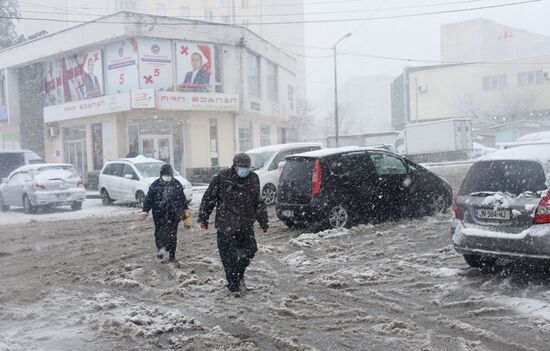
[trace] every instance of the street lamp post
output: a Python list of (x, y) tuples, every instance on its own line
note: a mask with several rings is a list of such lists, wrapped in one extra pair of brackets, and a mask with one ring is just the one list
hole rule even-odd
[(339, 126), (338, 103), (338, 95), (337, 72), (337, 53), (336, 48), (339, 43), (353, 34), (349, 33), (343, 37), (338, 40), (333, 46), (334, 62), (334, 92), (335, 98), (334, 96), (335, 106), (335, 143), (336, 147), (339, 147)]

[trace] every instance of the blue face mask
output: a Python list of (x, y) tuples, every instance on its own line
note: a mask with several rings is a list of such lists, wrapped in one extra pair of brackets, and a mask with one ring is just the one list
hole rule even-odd
[(239, 167), (237, 172), (238, 176), (243, 178), (248, 176), (251, 173), (250, 168), (247, 168)]

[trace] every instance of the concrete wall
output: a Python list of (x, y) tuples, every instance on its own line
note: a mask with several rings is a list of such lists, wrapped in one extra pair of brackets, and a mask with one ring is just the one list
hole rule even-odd
[(19, 69), (19, 86), (24, 87), (24, 93), (20, 93), (20, 113), (19, 120), (21, 140), (21, 146), (22, 148), (31, 150), (43, 157), (45, 156), (44, 137), (43, 109), (44, 103), (44, 96), (43, 91), (44, 89), (42, 64), (34, 64), (23, 69)]

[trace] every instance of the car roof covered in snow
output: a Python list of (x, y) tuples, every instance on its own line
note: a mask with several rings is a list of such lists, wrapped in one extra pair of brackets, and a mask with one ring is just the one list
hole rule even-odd
[(541, 163), (550, 177), (550, 145), (525, 145), (508, 149), (500, 150), (487, 155), (481, 158), (478, 162), (482, 161), (505, 160), (520, 160), (535, 161)]
[(550, 140), (550, 131), (543, 131), (545, 132), (540, 132), (532, 133), (525, 135), (517, 139), (517, 141), (526, 141), (545, 140)]
[(360, 151), (373, 150), (385, 152), (385, 150), (377, 148), (369, 147), (347, 146), (346, 147), (334, 148), (330, 148), (317, 150), (303, 153), (295, 155), (289, 156), (287, 157), (294, 157), (299, 156), (297, 157), (317, 158), (321, 158), (330, 156), (340, 154), (356, 151)]
[(112, 160), (108, 161), (108, 163), (119, 162), (127, 162), (135, 164), (157, 162), (164, 163), (164, 161), (159, 160), (142, 156), (136, 156), (138, 157), (130, 158), (124, 158)]
[(316, 146), (321, 147), (323, 146), (319, 143), (290, 143), (286, 144), (278, 144), (260, 147), (248, 150), (246, 153), (257, 153), (272, 152), (276, 152), (283, 151), (295, 148), (304, 147), (314, 147)]
[(12, 173), (24, 171), (29, 171), (36, 170), (41, 168), (56, 167), (75, 167), (71, 164), (65, 163), (40, 163), (38, 164), (34, 164), (22, 166), (14, 170)]

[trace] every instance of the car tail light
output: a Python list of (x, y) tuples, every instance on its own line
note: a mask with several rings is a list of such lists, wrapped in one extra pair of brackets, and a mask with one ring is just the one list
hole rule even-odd
[(77, 187), (84, 188), (84, 184), (82, 180), (79, 180), (77, 183)]
[(320, 191), (321, 190), (322, 176), (322, 171), (321, 164), (320, 160), (316, 160), (313, 167), (312, 180), (311, 192), (312, 196), (316, 196)]
[(550, 223), (550, 193), (549, 193), (544, 197), (543, 197), (539, 203), (538, 207), (536, 211), (535, 216), (533, 223), (536, 224), (545, 224)]
[(33, 186), (34, 189), (40, 190), (44, 190), (47, 188), (43, 185), (38, 183), (34, 183)]
[(458, 205), (457, 200), (457, 196), (455, 196), (453, 197), (452, 208), (454, 213), (454, 217), (460, 220), (462, 220), (462, 214), (459, 206)]

